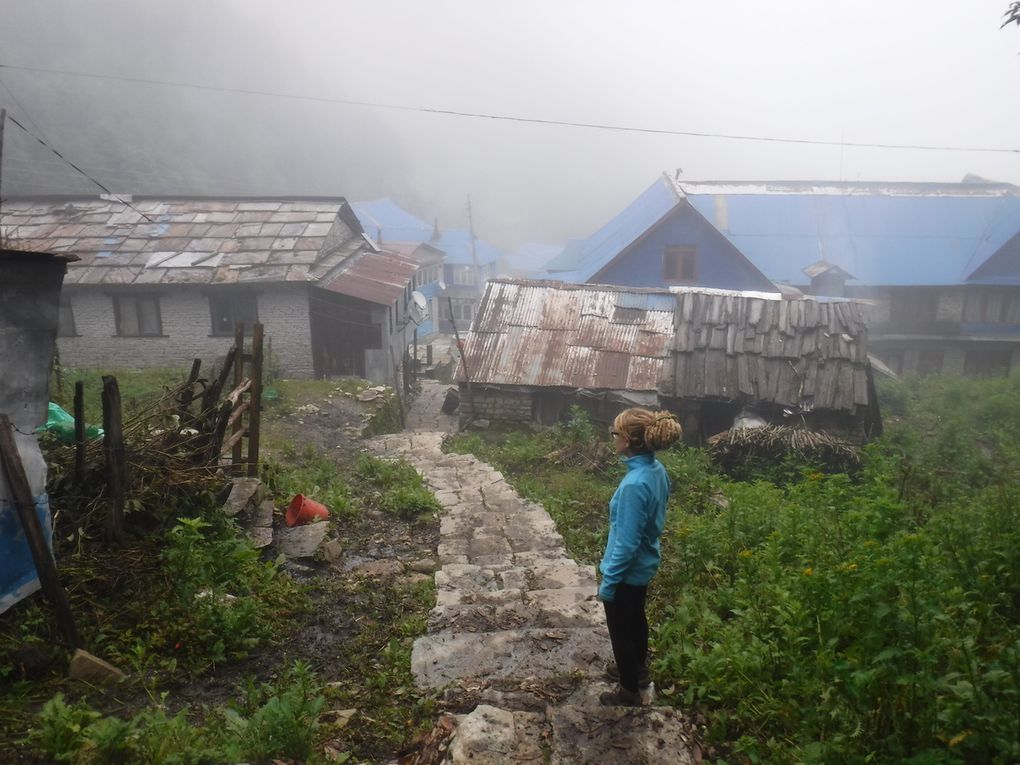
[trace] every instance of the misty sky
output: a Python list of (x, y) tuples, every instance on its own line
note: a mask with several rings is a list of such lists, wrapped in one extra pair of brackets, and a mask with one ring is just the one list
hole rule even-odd
[[(811, 0), (664, 2), (429, 0), (273, 0), (0, 0), (0, 64), (356, 101), (673, 130), (835, 141), (1020, 148), (1020, 27), (998, 28), (1009, 0)], [(142, 194), (343, 195), (354, 201), (388, 195), (416, 214), (446, 227), (464, 227), (466, 196), (471, 195), (478, 234), (504, 246), (588, 235), (665, 171), (682, 168), (684, 178), (959, 181), (967, 172), (1020, 184), (1020, 154), (839, 148), (628, 133), (458, 117), (0, 68), (0, 106), (116, 192)], [(3, 156), (2, 195), (99, 192), (8, 123)]]

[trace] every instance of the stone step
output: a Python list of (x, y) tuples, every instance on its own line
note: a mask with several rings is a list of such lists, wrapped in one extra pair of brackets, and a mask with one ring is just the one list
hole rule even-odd
[(449, 564), (436, 572), (435, 582), (438, 590), (447, 591), (458, 590), (465, 594), (506, 589), (537, 590), (590, 587), (593, 593), (596, 583), (594, 566), (579, 566), (570, 558), (560, 558), (532, 564), (528, 566), (514, 566), (510, 560), (501, 565), (491, 566), (481, 566), (470, 564)]
[(481, 703), (471, 713), (460, 717), (445, 760), (450, 765), (501, 765), (505, 763), (544, 762), (560, 765), (694, 765), (702, 760), (696, 726), (676, 710), (666, 707), (625, 708), (600, 706), (550, 705), (542, 712), (509, 711)]
[[(549, 596), (554, 593), (561, 594), (561, 590), (523, 593), (524, 597), (497, 599), (474, 603), (461, 601), (439, 604), (431, 610), (428, 620), (429, 631), (485, 632), (527, 628), (599, 627), (605, 624), (604, 610), (594, 596), (594, 589), (574, 590), (577, 596), (571, 599)], [(587, 593), (587, 597), (580, 596), (582, 592)]]
[(482, 675), (487, 679), (537, 676), (548, 677), (574, 670), (600, 675), (612, 654), (607, 630), (600, 628), (577, 628), (504, 630), (484, 633), (465, 633), (446, 631), (430, 634), (415, 641), (412, 651), (411, 664), (416, 681), (422, 687), (441, 688), (457, 680)]

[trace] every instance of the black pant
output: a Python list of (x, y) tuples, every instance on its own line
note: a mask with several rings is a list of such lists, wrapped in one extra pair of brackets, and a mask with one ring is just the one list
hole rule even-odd
[(648, 624), (645, 612), (647, 586), (637, 586), (620, 583), (617, 587), (615, 598), (612, 602), (603, 602), (614, 655), (620, 675), (620, 684), (624, 689), (636, 692), (639, 688), (639, 674), (646, 664), (648, 651)]

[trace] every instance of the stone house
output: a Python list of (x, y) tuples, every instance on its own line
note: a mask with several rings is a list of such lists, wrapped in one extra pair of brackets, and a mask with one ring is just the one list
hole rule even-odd
[(824, 301), (812, 298), (784, 299), (778, 294), (687, 288), (658, 289), (539, 281), (491, 279), (465, 344), (466, 375), (459, 367), (460, 420), (529, 421), (550, 425), (564, 418), (572, 404), (582, 405), (596, 422), (607, 423), (626, 406), (666, 407), (681, 416), (687, 440), (695, 444), (728, 427), (742, 410), (750, 409), (771, 423), (798, 423), (860, 441), (880, 433), (881, 424), (868, 355), (868, 338), (861, 305), (852, 301)]
[(221, 198), (134, 198), (125, 205), (113, 197), (14, 199), (4, 202), (3, 230), (8, 237), (28, 248), (76, 255), (80, 259), (69, 267), (60, 306), (59, 349), (62, 363), (73, 366), (134, 367), (187, 364), (195, 356), (211, 362), (225, 355), (236, 322), (264, 324), (271, 362), (284, 377), (355, 375), (379, 382), (393, 383), (392, 358), (400, 359), (406, 346), (407, 306), (415, 264), (399, 254), (381, 252), (366, 236), (348, 203), (342, 198), (231, 199)]
[(571, 242), (547, 267), (547, 277), (567, 281), (649, 287), (679, 285), (728, 289), (777, 291), (793, 297), (804, 294), (867, 300), (872, 352), (898, 373), (1004, 374), (1020, 367), (1020, 187), (971, 178), (959, 183), (746, 182), (694, 182), (663, 175), (611, 221), (583, 241)]

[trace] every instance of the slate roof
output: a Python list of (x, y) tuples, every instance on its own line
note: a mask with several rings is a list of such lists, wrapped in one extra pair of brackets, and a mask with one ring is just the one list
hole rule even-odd
[[(1009, 242), (1020, 232), (1020, 188), (1008, 184), (986, 183), (931, 184), (921, 183), (747, 182), (688, 182), (663, 175), (617, 216), (577, 246), (568, 248), (546, 268), (553, 277), (581, 281), (591, 278), (680, 204), (689, 204), (772, 282), (805, 283), (803, 269), (822, 259), (854, 276), (858, 284), (894, 286), (963, 284), (978, 276), (976, 272)], [(1020, 270), (995, 274), (995, 283), (1020, 283)]]
[(253, 282), (331, 282), (346, 259), (358, 252), (373, 250), (344, 199), (133, 199), (130, 208), (117, 201), (91, 197), (54, 200), (17, 199), (5, 201), (2, 220), (4, 233), (14, 241), (35, 249), (76, 255), (80, 261), (69, 266), (64, 285), (231, 284)]
[(851, 411), (868, 404), (866, 327), (859, 304), (850, 301), (782, 300), (778, 295), (692, 288), (650, 289), (601, 285), (580, 285), (549, 281), (496, 279), (489, 281), (464, 348), (472, 384), (647, 391), (678, 398), (771, 403), (807, 411), (818, 408)]

